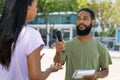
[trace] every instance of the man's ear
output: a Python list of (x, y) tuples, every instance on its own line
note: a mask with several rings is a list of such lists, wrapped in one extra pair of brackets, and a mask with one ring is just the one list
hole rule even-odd
[(97, 22), (96, 21), (94, 18), (92, 21), (92, 25), (93, 25)]

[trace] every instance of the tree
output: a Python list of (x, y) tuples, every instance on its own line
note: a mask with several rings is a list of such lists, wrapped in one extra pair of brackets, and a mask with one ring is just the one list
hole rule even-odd
[[(96, 14), (97, 19), (101, 28), (102, 28), (102, 33), (103, 33), (105, 28), (111, 26), (115, 25), (116, 24), (120, 23), (120, 18), (119, 20), (120, 14), (118, 11), (120, 10), (118, 3), (114, 3), (107, 1), (106, 1), (99, 3), (99, 4), (93, 1), (92, 4), (89, 4), (89, 8), (90, 6), (93, 10), (94, 8), (94, 10)], [(103, 34), (102, 35), (103, 37)]]
[(120, 15), (119, 10), (120, 12), (120, 0), (118, 0), (115, 2), (114, 3), (109, 0), (103, 0), (99, 2), (98, 2), (95, 0), (91, 0), (91, 2), (89, 2), (82, 0), (77, 0), (80, 1), (80, 5), (79, 3), (80, 8), (84, 7), (88, 7), (92, 9), (95, 13), (96, 17), (96, 20), (99, 24), (102, 29), (102, 34), (101, 35), (102, 37), (106, 27), (112, 26), (116, 24), (119, 24), (120, 22), (120, 18), (119, 20)]
[(116, 29), (115, 30), (114, 26), (110, 26), (107, 32), (109, 37), (115, 37)]
[(77, 0), (79, 10), (80, 9), (86, 7), (88, 7), (88, 3), (89, 5), (88, 0)]
[[(46, 30), (47, 36), (52, 36), (53, 28), (50, 29), (52, 29), (50, 34), (48, 31), (47, 33), (48, 26), (49, 25), (47, 25), (49, 21), (48, 22), (49, 13), (54, 12), (59, 12), (57, 13), (61, 12), (74, 11), (78, 10), (77, 0), (39, 0), (38, 3), (38, 12), (42, 12), (44, 14), (42, 16), (45, 21), (46, 25)], [(54, 28), (54, 24), (56, 20), (55, 18), (53, 24), (52, 22), (53, 26)], [(47, 44), (48, 46), (48, 43)]]
[(78, 7), (77, 3), (78, 5), (77, 0), (39, 0), (38, 3), (38, 12), (55, 12), (66, 11), (64, 12), (69, 11), (75, 11), (79, 8)]

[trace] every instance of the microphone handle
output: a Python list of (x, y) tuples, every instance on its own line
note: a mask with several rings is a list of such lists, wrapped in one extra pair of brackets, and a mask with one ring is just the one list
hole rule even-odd
[(59, 31), (56, 31), (56, 34), (58, 41), (62, 41), (62, 35), (61, 31), (57, 30)]
[[(62, 35), (61, 31), (57, 30), (59, 31), (56, 31), (56, 34), (58, 41), (62, 41)], [(65, 50), (61, 51), (64, 52), (64, 51)]]

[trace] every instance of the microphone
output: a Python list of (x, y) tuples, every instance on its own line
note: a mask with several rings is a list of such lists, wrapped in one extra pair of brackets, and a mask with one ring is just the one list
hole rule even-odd
[(62, 41), (62, 35), (61, 31), (57, 30), (56, 32), (56, 36), (58, 40), (58, 41)]
[[(56, 36), (59, 42), (60, 40), (62, 43), (62, 35), (61, 31), (57, 30), (56, 32)], [(61, 51), (64, 52), (66, 50)]]

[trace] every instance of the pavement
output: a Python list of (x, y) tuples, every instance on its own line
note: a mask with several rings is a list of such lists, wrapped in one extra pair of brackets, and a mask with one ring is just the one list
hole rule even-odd
[(111, 57), (114, 58), (120, 58), (120, 51), (109, 51)]
[[(108, 76), (106, 78), (100, 79), (98, 80), (120, 80), (120, 75), (119, 77), (120, 73), (120, 69), (117, 67), (120, 67), (120, 52), (118, 51), (109, 51), (112, 61), (113, 64), (109, 66), (109, 71), (110, 71)], [(43, 71), (50, 66), (53, 62), (53, 58), (55, 54), (55, 49), (51, 49), (47, 47), (45, 48), (41, 51), (41, 54), (45, 53), (45, 54), (41, 62), (41, 67)], [(62, 70), (60, 70), (57, 72), (55, 72), (51, 74), (50, 75), (46, 80), (64, 80), (65, 74), (65, 65), (64, 65)]]

